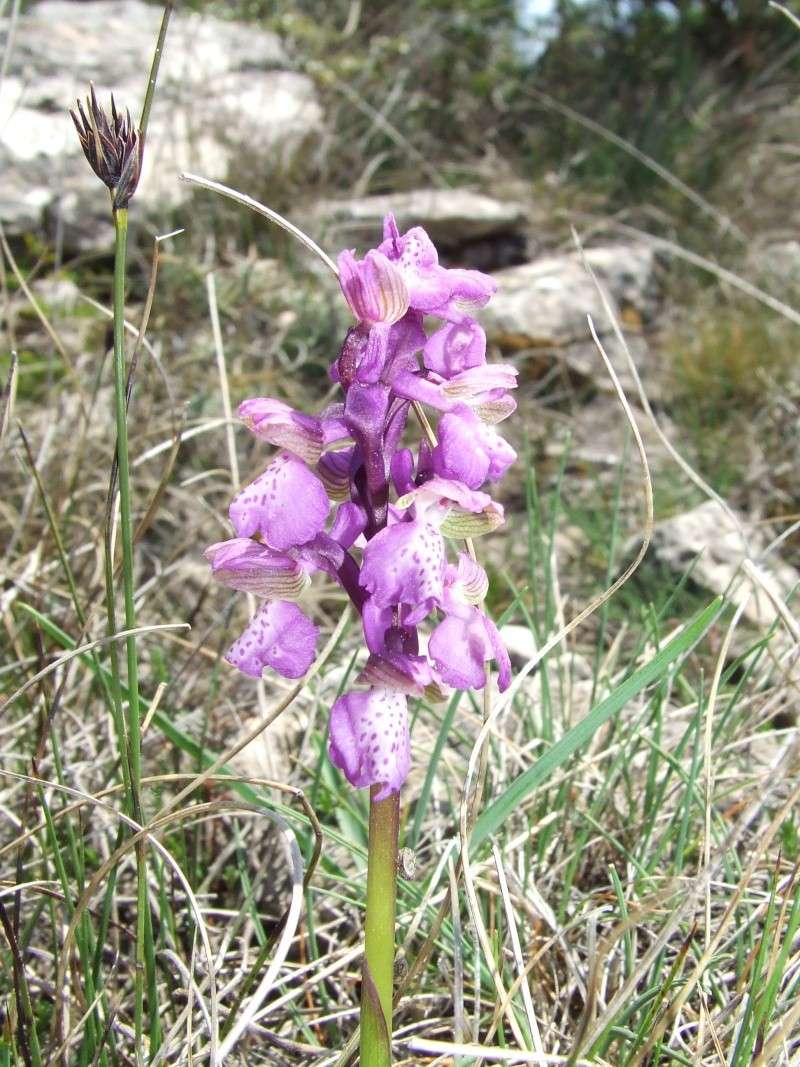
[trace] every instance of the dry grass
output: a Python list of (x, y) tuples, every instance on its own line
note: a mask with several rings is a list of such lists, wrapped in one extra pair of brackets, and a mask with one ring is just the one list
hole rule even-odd
[[(164, 240), (150, 326), (141, 349), (130, 414), (143, 717), (144, 817), (158, 989), (146, 1012), (162, 1020), (161, 1048), (135, 1048), (136, 828), (123, 813), (120, 766), (105, 696), (108, 656), (103, 599), (103, 518), (113, 446), (107, 309), (84, 298), (108, 298), (106, 274), (52, 277), (17, 248), (4, 248), (3, 326), (11, 358), (2, 362), (0, 664), (0, 938), (2, 1011), (0, 1064), (238, 1063), (343, 1067), (358, 1019), (367, 799), (345, 786), (326, 756), (327, 711), (362, 655), (340, 592), (318, 583), (307, 606), (329, 641), (312, 673), (295, 687), (274, 678), (253, 684), (228, 668), (221, 655), (246, 620), (246, 604), (209, 581), (201, 549), (228, 533), (225, 515), (232, 488), (264, 466), (265, 450), (229, 417), (232, 406), (253, 393), (279, 396), (298, 407), (320, 408), (330, 393), (325, 369), (341, 325), (335, 288), (302, 266), (242, 253), (231, 240), (193, 249), (191, 237)], [(465, 693), (446, 706), (416, 708), (413, 730), (414, 770), (403, 795), (395, 1052), (397, 1064), (754, 1065), (795, 1065), (800, 1055), (800, 928), (797, 705), (799, 629), (792, 600), (775, 606), (775, 626), (757, 633), (728, 600), (691, 641), (681, 636), (709, 599), (684, 577), (648, 571), (578, 628), (565, 626), (626, 567), (621, 546), (643, 526), (620, 469), (614, 491), (599, 483), (586, 514), (587, 483), (548, 465), (520, 473), (507, 528), (495, 536), (490, 604), (521, 640), (513, 700), (484, 706)], [(753, 363), (773, 377), (784, 370), (783, 350), (755, 317), (736, 309), (728, 333), (693, 328), (680, 350), (682, 387), (722, 409), (729, 400), (708, 385), (737, 380), (750, 412)], [(761, 462), (761, 478), (785, 514), (796, 508), (796, 474), (787, 437), (799, 403), (787, 384)], [(147, 278), (141, 269), (129, 313), (131, 347), (143, 318)], [(561, 557), (579, 518), (596, 557)], [(378, 126), (360, 108), (352, 152), (371, 146)], [(659, 462), (654, 480), (676, 476), (688, 486), (688, 471)], [(408, 147), (380, 127), (400, 159)], [(365, 162), (365, 184), (382, 157)], [(741, 576), (756, 591), (759, 570)]]

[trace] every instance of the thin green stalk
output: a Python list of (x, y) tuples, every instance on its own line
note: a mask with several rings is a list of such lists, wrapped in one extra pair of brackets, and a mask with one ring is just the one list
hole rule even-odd
[(144, 143), (157, 81), (164, 45), (169, 23), (175, 4), (175, 0), (165, 0), (159, 34), (153, 56), (139, 126), (139, 130), (142, 147)]
[[(125, 625), (128, 630), (136, 627), (134, 588), (134, 560), (127, 419), (127, 381), (124, 346), (124, 316), (128, 215), (126, 208), (113, 211), (115, 230), (115, 253), (113, 295), (115, 413), (116, 417), (118, 482), (120, 501), (120, 523)], [(144, 992), (146, 983), (150, 1001), (150, 1040), (152, 1049), (160, 1045), (160, 1021), (155, 995), (156, 991), (155, 960), (149, 911), (145, 844), (137, 845), (137, 921), (135, 999), (135, 1041), (139, 1060), (144, 1046)], [(141, 771), (140, 705), (138, 683), (138, 660), (135, 636), (131, 635), (126, 640), (128, 697), (128, 738), (132, 802), (136, 821), (143, 825), (140, 791)]]
[(399, 793), (394, 793), (382, 800), (375, 799), (381, 788), (373, 785), (370, 800), (368, 866), (365, 929), (365, 956), (362, 987), (360, 1067), (388, 1067), (391, 1063), (391, 1028), (394, 958), (394, 942), (399, 814)]
[[(120, 527), (123, 560), (122, 565), (126, 629), (134, 629), (136, 625), (133, 566), (133, 528), (132, 523), (126, 399), (126, 373), (124, 347), (124, 316), (128, 215), (126, 208), (113, 212), (115, 228), (115, 254), (113, 296), (114, 334), (114, 372), (118, 475), (120, 502)], [(138, 684), (138, 662), (135, 636), (129, 636), (126, 641), (129, 708), (129, 742), (135, 816), (139, 822), (140, 811), (139, 786), (141, 778), (140, 747), (140, 710)]]

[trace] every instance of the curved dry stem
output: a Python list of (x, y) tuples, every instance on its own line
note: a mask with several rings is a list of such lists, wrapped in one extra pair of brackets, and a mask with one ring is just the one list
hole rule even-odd
[[(125, 854), (133, 850), (142, 842), (147, 842), (155, 849), (174, 874), (186, 894), (201, 937), (211, 983), (211, 1016), (213, 1023), (211, 1034), (212, 1062), (217, 1063), (216, 1054), (218, 1023), (216, 989), (214, 981), (214, 958), (201, 910), (188, 881), (174, 857), (152, 834), (185, 813), (177, 813), (173, 818), (151, 823), (146, 829), (130, 817), (83, 791), (36, 777), (0, 769), (2, 775), (71, 796), (102, 810), (134, 831), (133, 835), (115, 850), (92, 877), (74, 907), (72, 916), (62, 944), (62, 951), (56, 975), (56, 989), (65, 989), (71, 946), (77, 931), (77, 925), (106, 876)], [(62, 1004), (59, 998), (53, 1018), (53, 1034), (58, 1033)], [(203, 806), (209, 808), (225, 806), (245, 807), (228, 802), (220, 801)], [(189, 814), (197, 814), (197, 809), (193, 808)]]
[(724, 511), (739, 533), (745, 552), (749, 552), (747, 538), (741, 523), (735, 513), (725, 501), (680, 454), (661, 428), (649, 402), (628, 344), (606, 293), (586, 257), (577, 233), (573, 227), (572, 236), (581, 255), (584, 267), (592, 279), (615, 336), (620, 345), (635, 385), (640, 403), (662, 445), (678, 466), (703, 494), (716, 502)]
[[(228, 785), (238, 783), (255, 785), (280, 791), (299, 801), (305, 815), (308, 820), (315, 838), (315, 845), (304, 876), (304, 888), (306, 888), (319, 861), (323, 838), (322, 826), (305, 793), (297, 787), (262, 777), (226, 774), (217, 774), (205, 779), (205, 783)], [(124, 790), (124, 783), (117, 783), (93, 795), (89, 795), (50, 814), (50, 821), (54, 824), (71, 815), (87, 804), (120, 793)], [(0, 860), (6, 853), (16, 851), (30, 839), (35, 838), (47, 828), (47, 823), (44, 819), (17, 836), (14, 840), (0, 848)], [(142, 776), (141, 785), (162, 785), (169, 782), (194, 781), (197, 775), (186, 773), (172, 773), (158, 775)], [(4, 891), (0, 889), (0, 897)]]
[(305, 233), (278, 213), (248, 195), (237, 191), (221, 183), (187, 172), (179, 174), (179, 180), (214, 192), (250, 209), (266, 218), (283, 229), (316, 255), (338, 279), (338, 268), (334, 261)]
[(669, 170), (632, 143), (601, 124), (557, 100), (549, 94), (530, 87), (527, 91), (544, 106), (557, 112), (577, 123), (623, 150), (645, 166), (716, 222), (722, 232), (733, 234), (740, 242), (746, 242), (749, 238), (730, 217), (717, 208)]
[(47, 317), (29, 286), (17, 263), (6, 237), (1, 223), (0, 225), (0, 246), (7, 261), (19, 285), (29, 302), (34, 312), (62, 358), (66, 371), (75, 386), (82, 417), (85, 423), (88, 418), (88, 413), (82, 389), (82, 382), (74, 363), (61, 339)]

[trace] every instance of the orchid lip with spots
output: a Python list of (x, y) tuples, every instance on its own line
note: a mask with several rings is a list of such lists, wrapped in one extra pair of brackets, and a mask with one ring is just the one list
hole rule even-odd
[[(489, 584), (483, 567), (463, 553), (451, 563), (445, 538), (471, 536), (494, 529), (503, 521), (503, 510), (482, 487), (500, 480), (517, 456), (495, 427), (514, 410), (515, 369), (507, 365), (487, 363), (485, 333), (470, 312), (490, 301), (497, 283), (479, 271), (441, 267), (434, 244), (420, 226), (401, 234), (392, 215), (385, 218), (382, 242), (359, 260), (353, 251), (341, 252), (338, 262), (341, 288), (355, 319), (329, 372), (342, 389), (342, 401), (316, 416), (297, 411), (279, 399), (260, 397), (242, 402), (238, 413), (254, 434), (279, 449), (263, 472), (234, 498), (229, 511), (235, 536), (205, 550), (214, 578), (232, 588), (254, 594), (264, 602), (225, 658), (242, 672), (258, 678), (267, 667), (289, 678), (300, 678), (314, 661), (318, 630), (296, 602), (319, 570), (341, 585), (360, 615), (369, 656), (353, 690), (340, 697), (331, 708), (329, 755), (353, 787), (375, 787), (378, 801), (400, 790), (411, 765), (407, 696), (446, 695), (448, 688), (481, 688), (487, 684), (487, 662), (495, 661), (501, 691), (510, 685), (510, 663), (496, 627), (480, 607)], [(438, 419), (435, 445), (423, 438), (415, 452), (404, 443), (412, 403), (426, 404)], [(420, 653), (420, 626), (428, 633), (427, 654)]]

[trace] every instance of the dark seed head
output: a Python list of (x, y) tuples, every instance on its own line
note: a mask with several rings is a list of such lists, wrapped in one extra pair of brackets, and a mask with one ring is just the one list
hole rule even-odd
[(85, 156), (95, 173), (113, 193), (113, 210), (126, 208), (137, 187), (141, 172), (143, 144), (138, 132), (133, 125), (129, 111), (118, 113), (112, 93), (110, 120), (98, 103), (94, 88), (90, 85), (90, 94), (86, 101), (85, 110), (81, 101), (77, 101), (77, 112), (70, 111)]

